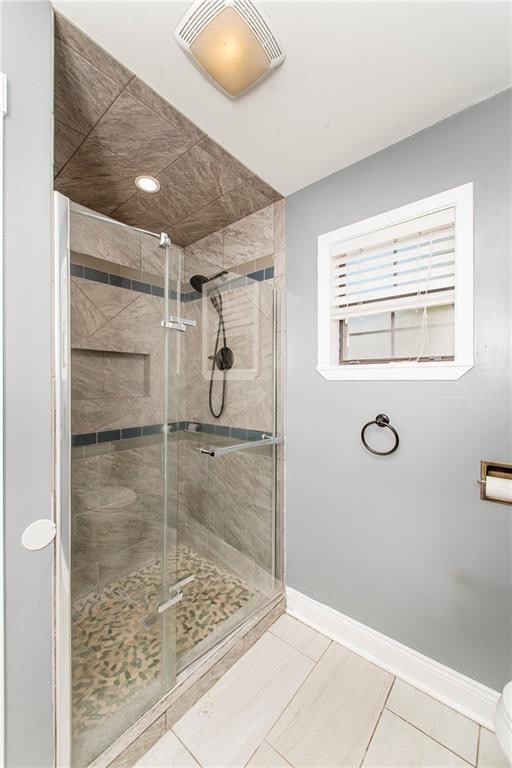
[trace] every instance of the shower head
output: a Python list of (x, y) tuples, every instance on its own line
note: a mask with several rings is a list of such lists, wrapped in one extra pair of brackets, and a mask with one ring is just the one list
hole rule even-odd
[(190, 284), (194, 290), (202, 293), (204, 284), (214, 280), (217, 278), (222, 277), (229, 273), (225, 270), (224, 270), (208, 278), (203, 275), (193, 275), (190, 279)]
[(204, 283), (208, 282), (208, 278), (202, 275), (193, 275), (190, 279), (190, 284), (193, 289), (201, 293), (203, 288)]

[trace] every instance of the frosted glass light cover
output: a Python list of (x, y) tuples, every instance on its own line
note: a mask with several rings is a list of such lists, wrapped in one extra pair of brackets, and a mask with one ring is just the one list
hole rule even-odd
[(267, 73), (271, 65), (270, 60), (257, 38), (236, 10), (230, 7), (226, 7), (206, 25), (191, 45), (190, 52), (198, 63), (215, 82), (231, 96), (236, 96), (246, 90)]

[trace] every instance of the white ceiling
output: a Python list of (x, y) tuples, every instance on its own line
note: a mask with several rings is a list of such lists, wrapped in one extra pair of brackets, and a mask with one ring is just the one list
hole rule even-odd
[(189, 2), (55, 2), (56, 7), (262, 178), (287, 195), (512, 85), (510, 54), (510, 3), (422, 2), (272, 2), (262, 3), (288, 56), (282, 67), (256, 88), (235, 102), (228, 99), (207, 82), (174, 41), (173, 31)]

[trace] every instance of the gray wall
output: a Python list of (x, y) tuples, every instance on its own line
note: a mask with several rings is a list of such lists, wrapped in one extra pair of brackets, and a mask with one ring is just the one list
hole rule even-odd
[(6, 580), (6, 763), (9, 767), (50, 766), (53, 759), (52, 663), (52, 549), (29, 553), (22, 548), (20, 540), (25, 526), (38, 518), (50, 516), (51, 471), (50, 200), (51, 180), (52, 40), (51, 13), (49, 3), (2, 3), (1, 68), (8, 78), (9, 97), (5, 141), (5, 413), (5, 556)]
[[(287, 515), (288, 585), (437, 660), (498, 690), (512, 677), (511, 507), (479, 501), (477, 484), (480, 459), (511, 461), (510, 272), (510, 178), (511, 91), (494, 97), (300, 191), (287, 199), (288, 361), (288, 446)], [(452, 382), (327, 382), (316, 371), (316, 235), (470, 181), (474, 181), (475, 279), (475, 367), (460, 380)], [(379, 459), (364, 450), (359, 437), (361, 426), (380, 412), (387, 413), (400, 432), (401, 446), (396, 455)]]

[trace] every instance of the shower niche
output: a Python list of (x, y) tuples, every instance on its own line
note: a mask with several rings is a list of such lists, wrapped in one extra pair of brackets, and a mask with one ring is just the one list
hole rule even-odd
[(277, 465), (277, 388), (279, 296), (271, 281), (257, 279), (190, 254), (159, 234), (138, 230), (73, 203), (56, 192), (56, 300), (60, 330), (57, 356), (60, 366), (58, 387), (60, 524), (61, 530), (58, 576), (60, 668), (70, 674), (59, 694), (61, 757), (77, 768), (91, 763), (194, 668), (204, 656), (282, 592), (282, 563)]

